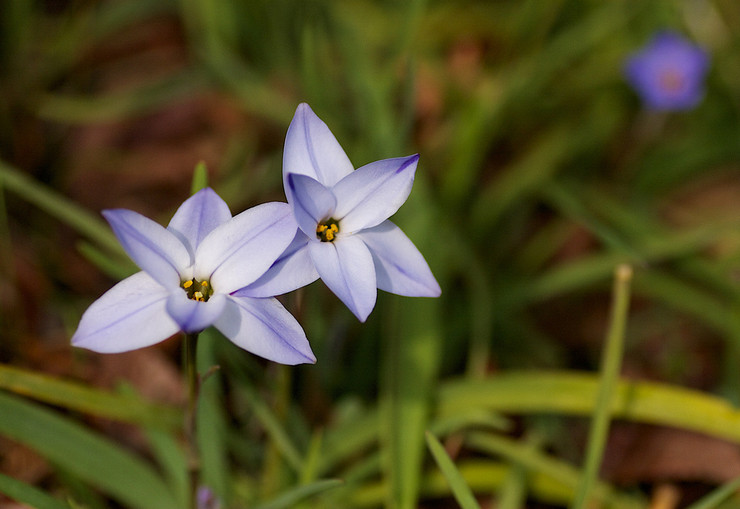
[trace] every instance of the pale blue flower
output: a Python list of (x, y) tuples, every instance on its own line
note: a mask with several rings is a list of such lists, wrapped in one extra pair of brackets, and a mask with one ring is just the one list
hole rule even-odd
[(142, 270), (117, 284), (92, 304), (84, 314), (72, 339), (73, 345), (104, 353), (124, 352), (158, 343), (178, 332), (197, 333), (213, 325), (235, 344), (257, 355), (284, 364), (313, 363), (315, 359), (302, 328), (291, 314), (274, 298), (256, 298), (245, 295), (242, 290), (262, 276), (289, 244), (295, 233), (295, 223), (287, 203), (266, 203), (232, 217), (227, 205), (212, 189), (206, 188), (193, 195), (180, 206), (167, 228), (133, 211), (122, 209), (103, 211), (104, 215), (127, 253)]
[(628, 58), (624, 71), (627, 79), (641, 97), (648, 109), (667, 111), (686, 110), (695, 107), (704, 97), (704, 79), (709, 67), (709, 56), (704, 50), (685, 38), (673, 32), (661, 32), (654, 36), (648, 45)]
[(406, 200), (411, 190), (419, 155), (375, 161), (355, 170), (347, 156), (324, 122), (319, 119), (307, 104), (300, 104), (287, 132), (284, 150), (283, 171), (285, 192), (299, 228), (290, 246), (267, 273), (246, 291), (250, 296), (279, 295), (309, 283), (320, 277), (361, 321), (365, 321), (375, 305), (378, 288), (389, 292), (407, 296), (437, 297), (441, 290), (422, 255), (404, 233), (388, 219)]

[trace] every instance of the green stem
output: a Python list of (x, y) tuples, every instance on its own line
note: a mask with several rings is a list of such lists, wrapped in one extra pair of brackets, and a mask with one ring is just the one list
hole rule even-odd
[(599, 468), (603, 455), (610, 424), (612, 403), (616, 390), (623, 353), (625, 332), (630, 296), (630, 284), (633, 272), (631, 267), (627, 265), (621, 265), (616, 268), (612, 299), (611, 319), (606, 339), (606, 346), (602, 356), (601, 377), (587, 444), (585, 464), (579, 485), (572, 505), (572, 509), (583, 509), (588, 502), (592, 489), (596, 482)]
[(188, 401), (185, 416), (184, 429), (186, 444), (187, 463), (190, 484), (189, 499), (189, 509), (197, 509), (197, 489), (199, 480), (200, 466), (196, 433), (197, 402), (199, 391), (199, 381), (196, 362), (196, 354), (198, 333), (185, 335), (183, 359), (188, 388)]

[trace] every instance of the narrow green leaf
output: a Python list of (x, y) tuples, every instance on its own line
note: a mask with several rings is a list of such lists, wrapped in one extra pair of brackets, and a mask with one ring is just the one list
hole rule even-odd
[(154, 429), (148, 429), (147, 433), (153, 456), (161, 468), (165, 476), (166, 481), (171, 488), (177, 499), (179, 507), (186, 507), (188, 494), (189, 482), (186, 457), (175, 436), (170, 433)]
[(139, 88), (98, 97), (80, 96), (68, 96), (57, 94), (46, 94), (41, 97), (38, 115), (45, 119), (68, 123), (86, 123), (111, 121), (145, 113), (161, 106), (191, 95), (203, 87), (205, 80), (203, 73), (196, 69), (188, 69), (176, 74)]
[(69, 509), (69, 506), (45, 493), (45, 492), (35, 487), (13, 478), (0, 473), (0, 493), (4, 494), (13, 500), (26, 504), (36, 509)]
[(436, 462), (449, 484), (456, 500), (460, 505), (462, 509), (479, 509), (480, 507), (471, 490), (447, 453), (442, 445), (432, 433), (426, 432), (425, 436), (429, 448)]
[[(424, 432), (432, 427), (430, 423), (438, 380), (443, 345), (442, 300), (437, 298), (415, 299), (389, 295), (384, 297), (392, 307), (383, 318), (383, 341), (382, 348), (381, 433), (382, 455), (391, 488), (389, 501), (399, 509), (409, 509), (417, 507), (425, 454)], [(440, 284), (444, 288), (446, 274), (435, 231), (438, 212), (434, 206), (428, 181), (422, 177), (416, 179), (414, 193), (394, 218), (425, 255)]]
[(23, 173), (0, 160), (0, 184), (10, 191), (50, 214), (55, 218), (68, 225), (89, 239), (112, 253), (126, 256), (121, 246), (109, 227), (101, 218), (85, 209), (63, 196), (35, 181)]
[[(551, 372), (512, 371), (484, 380), (460, 380), (444, 384), (439, 391), (438, 417), (446, 417), (475, 407), (488, 408), (502, 413), (517, 414), (551, 414), (589, 416), (594, 412), (594, 397), (598, 389), (598, 376), (592, 373), (567, 371)], [(611, 407), (612, 417), (637, 422), (666, 425), (690, 430), (725, 439), (740, 444), (740, 411), (722, 398), (694, 390), (657, 383), (621, 379), (617, 385)]]
[(259, 398), (251, 387), (242, 387), (246, 393), (249, 404), (253, 411), (255, 416), (264, 427), (271, 440), (280, 452), (283, 457), (297, 473), (303, 469), (303, 461), (302, 456), (278, 418), (270, 409), (263, 400)]
[(651, 239), (637, 249), (642, 255), (640, 260), (633, 260), (625, 253), (604, 252), (584, 257), (571, 263), (558, 265), (530, 282), (513, 289), (499, 304), (509, 307), (517, 307), (539, 301), (602, 281), (606, 281), (614, 267), (622, 263), (652, 263), (676, 258), (706, 247), (731, 232), (738, 229), (738, 221), (728, 221), (720, 224), (706, 225), (664, 235), (658, 238)]
[(120, 421), (146, 425), (161, 429), (177, 429), (182, 424), (182, 414), (178, 408), (157, 404), (148, 403), (133, 395), (121, 395), (91, 388), (83, 384), (61, 380), (42, 374), (0, 364), (0, 388), (41, 401), (85, 413)]
[[(475, 451), (500, 456), (515, 464), (526, 468), (530, 474), (533, 488), (537, 477), (544, 477), (559, 485), (565, 500), (572, 501), (575, 492), (580, 482), (582, 475), (579, 470), (562, 460), (555, 458), (544, 453), (528, 444), (524, 444), (505, 437), (488, 433), (471, 432), (465, 440), (466, 445)], [(601, 503), (609, 501), (616, 505), (637, 506), (641, 505), (639, 498), (620, 493), (608, 484), (599, 480), (594, 484), (593, 496)]]
[(292, 508), (297, 503), (319, 493), (335, 488), (339, 486), (343, 485), (343, 481), (335, 479), (316, 481), (310, 484), (299, 486), (285, 492), (273, 500), (269, 502), (257, 506), (257, 509), (277, 509)]
[(740, 477), (737, 477), (714, 490), (686, 508), (689, 509), (714, 509), (740, 489)]
[(113, 279), (117, 280), (121, 280), (140, 270), (133, 262), (130, 258), (121, 256), (120, 257), (114, 256), (98, 248), (90, 242), (82, 241), (77, 244), (77, 248), (79, 252), (102, 272)]
[(38, 405), (0, 391), (0, 434), (27, 446), (71, 473), (92, 484), (115, 499), (131, 507), (146, 509), (154, 507), (165, 509), (177, 509), (178, 505), (169, 488), (151, 466), (127, 451), (76, 423)]

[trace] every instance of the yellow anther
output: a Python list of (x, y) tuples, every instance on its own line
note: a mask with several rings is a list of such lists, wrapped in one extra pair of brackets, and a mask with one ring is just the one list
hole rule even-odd
[(181, 287), (185, 290), (186, 294), (189, 299), (204, 302), (208, 301), (210, 296), (213, 294), (213, 290), (207, 280), (199, 280), (195, 278), (190, 279), (182, 282)]
[(340, 231), (337, 222), (332, 218), (328, 219), (323, 221), (317, 225), (316, 230), (317, 237), (323, 242), (331, 242), (336, 238), (336, 234)]

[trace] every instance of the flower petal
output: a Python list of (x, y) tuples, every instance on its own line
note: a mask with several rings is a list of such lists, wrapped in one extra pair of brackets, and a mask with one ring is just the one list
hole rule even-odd
[(332, 242), (309, 242), (309, 252), (315, 266), (321, 278), (333, 293), (338, 296), (360, 321), (364, 322), (374, 307), (377, 295), (375, 271), (371, 253), (362, 240), (357, 237), (345, 237)]
[(300, 174), (310, 176), (326, 186), (331, 186), (353, 171), (354, 167), (334, 136), (324, 122), (320, 120), (306, 103), (302, 103), (298, 107), (289, 127), (286, 136), (283, 159), (283, 175), (285, 191), (289, 201), (293, 200), (288, 185), (288, 174)]
[(357, 235), (363, 240), (370, 250), (374, 263), (378, 288), (388, 292), (411, 297), (438, 297), (442, 291), (422, 255), (399, 227), (388, 220), (373, 228), (364, 230)]
[(271, 202), (254, 207), (243, 212), (215, 229), (203, 240), (196, 250), (196, 265), (194, 269), (194, 278), (210, 280), (214, 293), (230, 293), (255, 281), (270, 267), (290, 243), (294, 236), (297, 227), (289, 205), (285, 203)]
[(182, 331), (189, 334), (199, 332), (214, 324), (223, 311), (226, 300), (225, 294), (215, 294), (206, 302), (197, 301), (189, 298), (184, 290), (172, 292), (167, 300), (166, 307), (167, 312), (170, 316), (179, 326)]
[(223, 313), (215, 323), (215, 327), (238, 346), (264, 358), (283, 364), (293, 365), (303, 363), (316, 363), (316, 358), (312, 352), (304, 331), (294, 317), (274, 298), (263, 299), (229, 296)]
[(293, 196), (292, 207), (298, 225), (310, 239), (316, 239), (316, 229), (318, 222), (333, 216), (337, 201), (331, 190), (313, 178), (302, 175), (290, 174), (288, 178), (288, 185)]
[(203, 238), (215, 228), (231, 219), (232, 215), (225, 201), (218, 196), (211, 188), (204, 188), (189, 198), (180, 206), (170, 222), (167, 228), (178, 236), (192, 256)]
[(191, 264), (191, 257), (186, 248), (177, 236), (157, 223), (133, 211), (124, 209), (104, 210), (103, 215), (109, 223), (124, 249), (137, 265), (162, 285), (168, 288), (178, 287), (180, 283), (179, 272)]
[(336, 184), (332, 189), (337, 199), (337, 204), (334, 218), (340, 220), (340, 231), (345, 234), (378, 225), (395, 213), (406, 200), (411, 190), (419, 157), (417, 154), (407, 157), (387, 159), (371, 163), (359, 168)]
[(85, 312), (71, 341), (73, 345), (102, 353), (119, 353), (149, 346), (161, 342), (179, 331), (178, 325), (170, 318), (165, 309), (165, 305), (169, 292), (143, 270), (123, 280), (114, 286), (93, 303)]
[(274, 263), (266, 273), (253, 283), (232, 294), (236, 296), (259, 297), (270, 297), (284, 294), (312, 283), (319, 277), (308, 252), (308, 238), (299, 228), (292, 242)]

